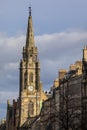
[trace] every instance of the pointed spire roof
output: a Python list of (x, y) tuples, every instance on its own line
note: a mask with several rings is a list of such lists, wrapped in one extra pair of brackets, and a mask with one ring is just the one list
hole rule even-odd
[(34, 47), (35, 46), (34, 43), (34, 36), (33, 27), (32, 18), (31, 11), (31, 7), (29, 7), (29, 14), (28, 23), (27, 32), (26, 43), (26, 47)]

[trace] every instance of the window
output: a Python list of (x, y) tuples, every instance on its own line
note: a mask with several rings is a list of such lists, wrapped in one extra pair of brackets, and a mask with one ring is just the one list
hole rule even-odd
[(87, 96), (87, 85), (85, 84), (84, 83), (82, 90), (83, 97), (86, 98)]
[(28, 105), (29, 109), (29, 116), (34, 114), (34, 104), (31, 100), (29, 103), (29, 107)]
[(26, 89), (27, 79), (27, 72), (25, 72), (24, 77), (24, 83)]
[(33, 82), (33, 73), (30, 73), (29, 80), (31, 82)]

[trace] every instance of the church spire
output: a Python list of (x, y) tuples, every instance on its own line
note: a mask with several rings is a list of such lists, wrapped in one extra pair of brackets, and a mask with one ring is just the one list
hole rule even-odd
[(31, 7), (29, 7), (29, 16), (28, 21), (27, 34), (26, 41), (26, 45), (27, 49), (29, 47), (34, 47), (34, 36), (33, 27), (32, 18), (31, 11)]

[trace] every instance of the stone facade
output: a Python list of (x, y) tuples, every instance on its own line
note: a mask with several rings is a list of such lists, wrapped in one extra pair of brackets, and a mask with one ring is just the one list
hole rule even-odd
[(28, 117), (34, 117), (38, 115), (39, 115), (41, 107), (41, 105), (43, 101), (43, 100), (47, 99), (47, 98), (44, 92), (43, 93), (42, 84), (40, 80), (40, 63), (38, 57), (38, 52), (37, 48), (34, 43), (34, 35), (33, 30), (32, 19), (31, 12), (28, 20), (28, 24), (27, 33), (26, 44), (24, 48), (23, 46), (23, 59), (21, 60), (20, 67), (20, 85), (19, 102), (19, 119), (20, 117), (19, 125), (20, 127), (24, 124)]
[(0, 130), (6, 130), (6, 120), (4, 119), (3, 118), (0, 122)]
[(34, 36), (32, 20), (31, 11), (31, 7), (30, 10), (28, 21), (27, 33), (26, 40), (26, 44), (23, 48), (23, 57), (21, 61), (20, 62), (20, 84), (19, 99), (18, 97), (17, 101), (13, 100), (13, 104), (11, 105), (8, 100), (7, 107), (7, 117), (6, 126), (6, 130), (14, 130), (21, 129), (19, 130), (25, 129), (25, 126), (29, 125), (29, 122), (33, 122), (37, 117), (40, 113), (41, 108), (42, 106), (42, 102), (46, 100), (48, 98), (44, 92), (43, 89), (42, 84), (40, 80), (40, 63), (38, 57), (38, 50), (36, 46), (35, 47)]
[(41, 126), (41, 130), (54, 129), (56, 129), (53, 127), (55, 127), (54, 123), (55, 125), (55, 118), (54, 113), (55, 115), (54, 102), (54, 98), (52, 98), (54, 97), (50, 98), (43, 103), (43, 105), (40, 117)]
[(82, 110), (81, 97), (82, 80), (82, 76), (81, 75), (79, 76), (73, 77), (69, 79), (65, 79), (64, 81), (60, 82), (60, 109), (59, 113), (61, 117), (60, 120), (60, 128), (64, 129), (65, 130), (70, 130), (68, 129), (72, 130), (78, 128), (78, 130), (82, 129), (81, 128), (81, 114)]
[(60, 95), (59, 101), (60, 101), (59, 111), (60, 117), (59, 115), (60, 125), (60, 129), (67, 130), (76, 130), (74, 129), (82, 130), (86, 130), (87, 128), (86, 122), (87, 120), (87, 89), (87, 74), (86, 72), (87, 66), (86, 62), (87, 64), (86, 58), (87, 60), (87, 48), (86, 46), (83, 50), (83, 59), (82, 61), (78, 61), (74, 64), (70, 66), (70, 70), (65, 74), (64, 74), (62, 78), (60, 76), (60, 92), (59, 96)]
[(82, 129), (85, 130), (87, 129), (87, 46), (85, 46), (83, 50), (83, 57), (82, 61), (83, 65), (82, 70), (83, 73), (82, 78)]
[(11, 130), (9, 129), (13, 130), (17, 130), (17, 129), (19, 122), (19, 100), (15, 101), (16, 100), (13, 100), (13, 104), (11, 106), (9, 99), (7, 102), (7, 111), (6, 124), (6, 130)]

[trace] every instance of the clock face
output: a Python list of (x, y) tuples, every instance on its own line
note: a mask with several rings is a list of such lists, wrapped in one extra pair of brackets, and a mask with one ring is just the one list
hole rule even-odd
[(28, 90), (31, 91), (33, 91), (33, 86), (28, 86)]

